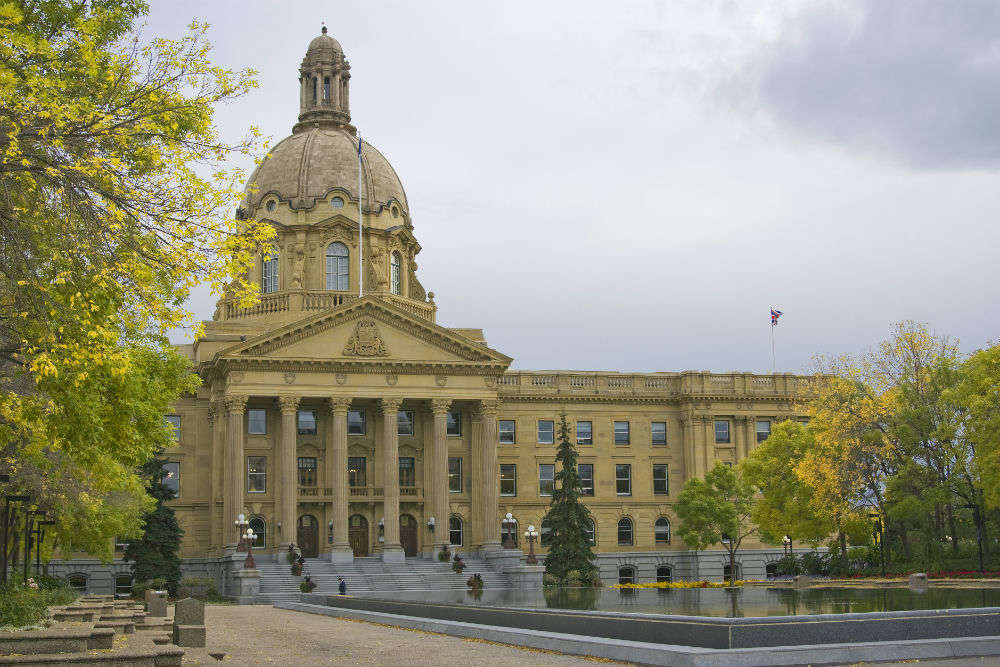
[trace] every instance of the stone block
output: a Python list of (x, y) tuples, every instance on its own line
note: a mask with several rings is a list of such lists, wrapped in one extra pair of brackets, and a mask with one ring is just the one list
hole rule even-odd
[(928, 587), (928, 577), (926, 573), (914, 573), (909, 575), (908, 584), (910, 588), (925, 589)]
[(186, 598), (176, 603), (174, 613), (174, 626), (191, 626), (204, 625), (205, 613), (205, 606), (202, 601), (192, 598)]
[(147, 590), (145, 596), (145, 604), (147, 617), (167, 617), (167, 591), (159, 591)]
[(205, 647), (206, 643), (206, 629), (204, 625), (181, 625), (175, 624), (173, 627), (173, 643), (178, 646), (185, 647)]

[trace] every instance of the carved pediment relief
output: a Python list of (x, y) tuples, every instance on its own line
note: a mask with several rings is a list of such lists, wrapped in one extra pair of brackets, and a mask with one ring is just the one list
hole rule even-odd
[(375, 321), (367, 318), (357, 322), (353, 333), (343, 351), (344, 356), (380, 357), (388, 355), (388, 350), (381, 337)]

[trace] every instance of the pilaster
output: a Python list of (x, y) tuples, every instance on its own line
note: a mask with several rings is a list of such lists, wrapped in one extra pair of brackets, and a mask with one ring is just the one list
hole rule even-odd
[(331, 555), (331, 562), (353, 562), (353, 552), (348, 539), (349, 523), (349, 496), (347, 426), (347, 415), (351, 402), (351, 398), (337, 397), (330, 397), (330, 406), (332, 421), (332, 426), (327, 445), (327, 482), (332, 488), (332, 503), (331, 514), (333, 522), (333, 544)]
[(293, 543), (297, 524), (297, 462), (296, 458), (297, 446), (297, 411), (301, 397), (285, 395), (278, 398), (281, 414), (281, 439), (279, 459), (279, 495), (278, 499), (281, 521), (280, 538), (281, 552), (285, 551), (289, 543)]
[(484, 552), (501, 549), (498, 515), (499, 497), (499, 480), (497, 470), (498, 426), (497, 421), (499, 401), (487, 400), (481, 401), (479, 410), (482, 417), (482, 440), (480, 453), (481, 486), (473, 491), (481, 496), (481, 509), (482, 535), (481, 548)]
[(399, 530), (398, 427), (398, 411), (402, 402), (399, 398), (381, 398), (382, 424), (381, 453), (383, 465), (383, 494), (384, 542), (382, 546), (382, 559), (387, 562), (398, 562), (403, 560), (405, 556), (400, 543)]
[(245, 434), (244, 418), (248, 396), (241, 394), (228, 394), (225, 398), (225, 407), (227, 414), (226, 463), (224, 483), (225, 489), (224, 495), (222, 524), (223, 544), (235, 548), (237, 540), (233, 522), (242, 510), (244, 498)]
[[(448, 477), (447, 413), (451, 405), (451, 399), (433, 399), (430, 404), (433, 417), (433, 440), (430, 457), (425, 459), (432, 468), (432, 489), (429, 500), (431, 514), (435, 519), (434, 547), (436, 552), (449, 544), (448, 522), (449, 518)], [(425, 488), (425, 495), (429, 491)]]

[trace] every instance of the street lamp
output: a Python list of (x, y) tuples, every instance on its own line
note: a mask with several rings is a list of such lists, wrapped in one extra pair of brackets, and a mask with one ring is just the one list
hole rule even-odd
[(435, 519), (432, 515), (428, 520), (426, 525), (432, 534), (434, 532), (436, 523), (435, 524)]
[(789, 535), (785, 534), (782, 541), (783, 543), (783, 549), (786, 556), (792, 555), (792, 541)]
[(529, 554), (526, 561), (527, 565), (537, 565), (538, 562), (534, 552), (534, 541), (538, 538), (539, 534), (533, 525), (529, 525), (528, 530), (523, 534), (528, 541), (529, 545)]
[(502, 524), (506, 532), (506, 538), (504, 544), (504, 548), (508, 549), (512, 549), (516, 548), (513, 536), (513, 530), (516, 523), (511, 512), (507, 512), (503, 520)]
[(238, 544), (237, 547), (237, 551), (239, 552), (246, 551), (243, 539), (243, 534), (246, 529), (248, 522), (244, 514), (240, 513), (234, 522), (234, 526), (236, 527)]
[(878, 543), (880, 551), (881, 569), (883, 578), (887, 577), (886, 570), (884, 535), (884, 527), (881, 516), (878, 512), (873, 511), (869, 513), (869, 518), (873, 519), (874, 523), (873, 535)]
[(251, 569), (255, 569), (256, 567), (252, 552), (252, 547), (258, 536), (254, 533), (253, 529), (248, 527), (243, 535), (243, 541), (246, 546), (247, 556), (244, 562), (244, 568)]
[(40, 548), (45, 538), (45, 528), (56, 524), (57, 523), (53, 520), (44, 519), (36, 523), (35, 558), (35, 572), (37, 578), (41, 573), (40, 556)]
[(383, 543), (385, 541), (384, 534), (384, 530), (385, 522), (384, 517), (379, 519), (378, 526), (379, 534), (378, 539), (379, 543)]
[(20, 495), (8, 494), (3, 496), (5, 502), (2, 521), (2, 556), (0, 556), (0, 584), (5, 584), (7, 580), (8, 570), (8, 550), (7, 545), (11, 528), (15, 518), (11, 510), (10, 504), (13, 502), (30, 502), (30, 496), (26, 495)]

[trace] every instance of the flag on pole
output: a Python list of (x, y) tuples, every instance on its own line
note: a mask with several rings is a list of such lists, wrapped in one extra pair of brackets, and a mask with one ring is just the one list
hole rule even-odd
[(777, 326), (778, 320), (783, 313), (782, 311), (774, 309), (775, 308), (770, 308), (770, 317), (772, 326)]

